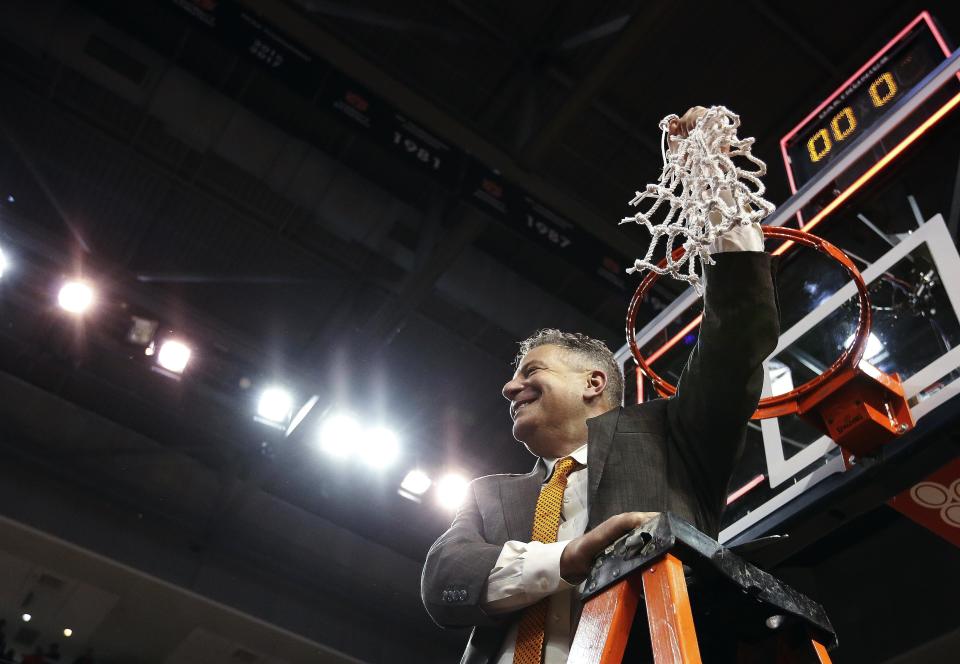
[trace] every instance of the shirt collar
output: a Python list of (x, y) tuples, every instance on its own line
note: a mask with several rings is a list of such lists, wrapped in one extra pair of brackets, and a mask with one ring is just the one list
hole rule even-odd
[[(581, 466), (587, 466), (588, 453), (587, 450), (589, 444), (585, 443), (580, 447), (575, 450), (569, 455)], [(547, 470), (545, 481), (549, 480), (556, 464), (559, 459), (542, 457), (542, 458)]]

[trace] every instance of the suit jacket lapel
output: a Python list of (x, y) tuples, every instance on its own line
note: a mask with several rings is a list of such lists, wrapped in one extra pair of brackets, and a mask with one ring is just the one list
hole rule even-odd
[(505, 522), (509, 539), (525, 542), (530, 540), (537, 501), (545, 474), (545, 466), (539, 458), (532, 472), (524, 475), (505, 477), (500, 481), (500, 503), (503, 508)]
[(615, 408), (599, 416), (587, 420), (588, 434), (588, 462), (587, 467), (589, 492), (588, 490), (589, 527), (596, 525), (593, 518), (596, 511), (597, 492), (604, 469), (608, 463), (618, 463), (620, 454), (615, 449), (611, 454), (613, 440), (621, 412), (621, 408)]
[[(536, 504), (545, 475), (545, 466), (539, 458), (532, 472), (525, 475), (503, 477), (500, 483), (500, 495), (508, 537), (512, 540), (529, 541), (532, 531), (532, 527)], [(621, 408), (615, 408), (599, 416), (587, 420), (588, 432), (588, 507), (590, 515), (590, 527), (594, 527), (593, 518), (595, 511), (597, 490), (605, 467), (608, 463), (619, 463), (619, 452), (613, 449), (612, 443), (621, 412)]]

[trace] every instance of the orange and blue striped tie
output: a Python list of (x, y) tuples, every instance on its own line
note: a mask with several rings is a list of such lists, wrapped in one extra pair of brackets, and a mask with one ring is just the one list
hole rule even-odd
[[(563, 497), (569, 475), (577, 463), (572, 457), (564, 457), (557, 462), (552, 477), (542, 489), (537, 502), (531, 540), (546, 543), (557, 542)], [(526, 608), (521, 615), (513, 660), (513, 664), (541, 664), (549, 596)]]

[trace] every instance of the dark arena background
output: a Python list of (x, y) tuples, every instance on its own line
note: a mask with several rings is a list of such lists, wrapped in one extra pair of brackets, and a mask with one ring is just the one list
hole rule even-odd
[[(901, 379), (915, 426), (863, 459), (848, 459), (834, 441), (795, 415), (753, 422), (731, 484), (719, 540), (733, 546), (770, 535), (788, 535), (763, 550), (755, 562), (824, 607), (840, 639), (830, 658), (841, 664), (903, 664), (960, 662), (960, 256), (960, 2), (663, 2), (244, 0), (13, 0), (0, 3), (0, 648), (0, 661), (93, 664), (245, 664), (459, 662), (469, 631), (439, 629), (423, 609), (419, 582), (428, 547), (449, 526), (470, 479), (495, 473), (528, 473), (535, 460), (513, 437), (503, 389), (520, 341), (544, 326), (583, 332), (606, 342), (624, 367), (629, 404), (657, 397), (625, 347), (624, 316), (640, 277), (625, 272), (650, 239), (641, 226), (618, 226), (635, 191), (656, 180), (662, 164), (659, 120), (693, 106), (721, 104), (740, 114), (740, 136), (755, 136), (776, 225), (814, 231), (851, 255), (868, 284), (874, 321), (864, 359)], [(766, 396), (782, 393), (822, 373), (852, 340), (857, 311), (853, 287), (838, 265), (807, 249), (767, 244), (779, 256), (780, 344), (767, 363)], [(674, 383), (696, 338), (701, 304), (684, 283), (663, 277), (643, 300), (635, 327), (639, 348), (664, 378)]]

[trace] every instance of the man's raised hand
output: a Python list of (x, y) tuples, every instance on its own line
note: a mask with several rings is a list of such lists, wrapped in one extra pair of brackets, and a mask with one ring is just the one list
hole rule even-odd
[(670, 135), (679, 137), (686, 138), (696, 125), (697, 121), (706, 113), (708, 109), (702, 106), (696, 106), (687, 110), (680, 118), (670, 121), (668, 128)]

